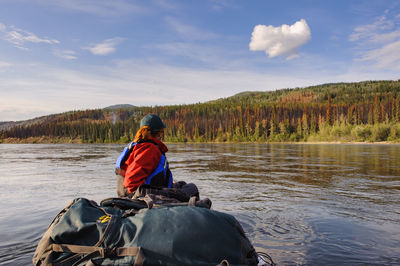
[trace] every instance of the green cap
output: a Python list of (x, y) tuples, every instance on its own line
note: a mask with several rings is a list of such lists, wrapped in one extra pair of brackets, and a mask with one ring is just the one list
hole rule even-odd
[(140, 127), (147, 126), (149, 126), (151, 131), (159, 131), (164, 128), (166, 128), (166, 126), (162, 121), (160, 117), (154, 114), (148, 114), (142, 118), (140, 125)]

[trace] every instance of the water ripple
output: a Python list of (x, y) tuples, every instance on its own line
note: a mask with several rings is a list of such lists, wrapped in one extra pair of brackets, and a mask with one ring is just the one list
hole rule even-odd
[[(171, 144), (167, 155), (175, 179), (198, 184), (201, 197), (209, 197), (213, 202), (213, 209), (230, 213), (238, 219), (257, 250), (270, 254), (279, 265), (361, 265), (366, 264), (391, 265), (400, 263), (400, 168), (398, 161), (400, 154), (400, 145), (312, 145), (264, 144)], [(0, 265), (30, 265), (34, 250), (39, 239), (56, 214), (74, 197), (86, 197), (98, 202), (105, 198), (115, 196), (115, 179), (113, 171), (114, 162), (124, 145), (2, 145), (0, 147), (0, 182), (1, 186), (0, 205)]]

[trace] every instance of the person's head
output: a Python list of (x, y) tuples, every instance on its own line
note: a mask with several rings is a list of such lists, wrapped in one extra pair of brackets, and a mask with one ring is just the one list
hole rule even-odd
[(140, 128), (136, 134), (134, 141), (136, 142), (142, 139), (147, 139), (151, 137), (161, 140), (163, 138), (164, 134), (164, 128), (166, 128), (166, 126), (162, 121), (160, 117), (154, 114), (147, 114), (147, 115), (143, 117), (140, 124)]

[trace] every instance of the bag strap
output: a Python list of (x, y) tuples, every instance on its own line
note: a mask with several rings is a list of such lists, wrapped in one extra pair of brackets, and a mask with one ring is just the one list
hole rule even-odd
[(146, 204), (148, 209), (152, 209), (153, 207), (154, 202), (153, 201), (151, 197), (147, 194), (143, 199), (144, 200)]
[[(54, 243), (50, 246), (50, 250), (51, 250), (57, 249), (62, 250), (57, 252), (69, 252), (74, 253), (76, 254), (63, 260), (58, 264), (62, 265), (74, 260), (80, 257), (81, 254), (86, 254), (96, 252), (100, 249), (102, 249), (100, 246), (104, 241), (110, 230), (115, 221), (114, 215), (109, 214), (105, 209), (100, 207), (104, 214), (110, 217), (110, 219), (103, 233), (103, 234), (97, 243), (93, 246), (83, 246), (67, 244), (54, 244)], [(92, 201), (88, 201), (89, 205), (91, 205), (96, 208), (99, 208), (99, 207), (96, 203)], [(79, 261), (84, 261), (92, 258), (93, 257), (88, 258), (87, 259), (85, 255), (83, 258), (79, 259)], [(78, 252), (73, 252), (73, 250), (68, 250), (69, 248), (73, 249)], [(46, 260), (50, 258), (52, 256), (47, 256)], [(67, 250), (63, 251), (63, 249), (64, 248)], [(90, 249), (90, 248), (94, 248), (95, 249)], [(96, 254), (92, 254), (92, 256), (94, 255)], [(54, 247), (52, 246), (55, 245)], [(84, 249), (87, 248), (86, 250)], [(86, 252), (81, 252), (84, 251)]]
[(125, 172), (122, 168), (121, 170), (122, 165), (126, 162), (132, 152), (134, 147), (138, 144), (145, 143), (151, 143), (157, 146), (158, 148), (158, 144), (155, 141), (148, 139), (145, 140), (143, 139), (140, 140), (136, 142), (130, 142), (124, 149), (119, 158), (118, 158), (116, 163), (115, 174), (120, 175), (124, 177), (125, 176)]
[(196, 206), (196, 202), (197, 198), (194, 196), (190, 198), (188, 204), (188, 206)]
[(83, 262), (97, 257), (103, 258), (112, 257), (135, 256), (135, 261), (134, 265), (142, 265), (144, 261), (144, 255), (142, 249), (139, 247), (123, 247), (105, 248), (93, 246), (86, 246), (67, 244), (52, 244), (51, 249), (55, 252), (68, 252), (78, 254), (87, 254), (73, 264), (78, 265)]

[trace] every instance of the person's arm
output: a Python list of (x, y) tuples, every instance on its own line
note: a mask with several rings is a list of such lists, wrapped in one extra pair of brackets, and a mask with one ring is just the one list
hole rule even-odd
[(130, 193), (137, 189), (140, 185), (144, 183), (145, 179), (155, 170), (161, 157), (161, 153), (158, 148), (154, 144), (150, 143), (143, 143), (136, 146), (133, 152), (134, 159), (128, 166), (126, 172), (124, 181), (124, 185), (128, 190), (129, 194)]

